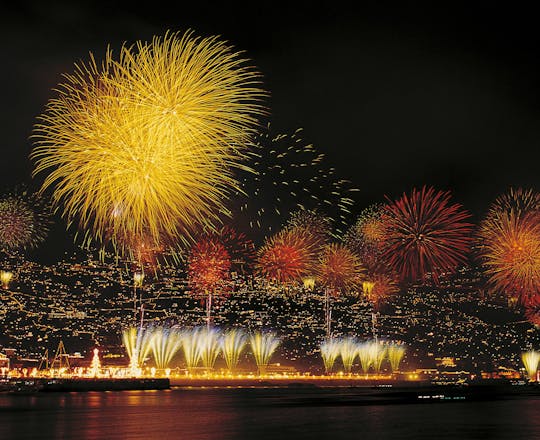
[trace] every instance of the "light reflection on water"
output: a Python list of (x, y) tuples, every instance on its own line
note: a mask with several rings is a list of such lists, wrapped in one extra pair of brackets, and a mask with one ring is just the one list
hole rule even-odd
[(539, 400), (535, 399), (448, 403), (393, 405), (347, 405), (338, 392), (323, 404), (318, 400), (319, 392), (283, 389), (175, 389), (166, 391), (137, 391), (39, 394), (35, 395), (0, 395), (0, 439), (143, 439), (147, 440), (182, 439), (220, 440), (263, 439), (378, 439), (528, 439), (540, 438)]

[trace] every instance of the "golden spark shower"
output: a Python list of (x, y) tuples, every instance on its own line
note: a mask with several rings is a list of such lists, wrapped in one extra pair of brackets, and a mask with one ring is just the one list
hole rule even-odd
[(120, 254), (126, 253), (122, 242), (123, 237), (150, 236), (157, 245), (165, 237), (185, 239), (202, 225), (212, 228), (225, 210), (225, 199), (239, 187), (233, 173), (236, 168), (246, 169), (247, 148), (257, 124), (257, 118), (265, 112), (262, 101), (266, 94), (260, 87), (260, 76), (239, 53), (216, 37), (199, 38), (188, 32), (183, 35), (172, 32), (147, 42), (122, 47), (116, 58), (110, 48), (101, 63), (91, 54), (89, 63), (76, 65), (74, 74), (65, 75), (56, 97), (50, 100), (33, 133), (35, 147), (31, 156), (35, 164), (34, 175), (43, 176), (42, 192), (51, 189), (54, 206), (60, 209), (68, 224), (77, 224), (84, 232), (84, 244), (95, 242), (103, 247), (110, 241)]

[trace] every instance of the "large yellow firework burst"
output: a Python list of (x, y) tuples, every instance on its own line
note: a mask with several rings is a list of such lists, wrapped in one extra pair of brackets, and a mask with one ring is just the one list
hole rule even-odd
[(241, 167), (246, 155), (245, 149), (256, 125), (256, 118), (264, 111), (261, 101), (265, 94), (260, 87), (259, 76), (238, 53), (215, 37), (199, 39), (189, 32), (183, 35), (167, 33), (163, 38), (155, 37), (150, 43), (140, 42), (133, 46), (123, 46), (116, 60), (109, 49), (102, 64), (98, 63), (92, 55), (88, 64), (77, 66), (74, 74), (65, 76), (66, 82), (60, 85), (58, 97), (49, 101), (45, 113), (40, 117), (33, 136), (36, 144), (32, 157), (36, 164), (34, 174), (45, 173), (42, 189), (53, 188), (53, 201), (57, 207), (63, 205), (63, 214), (69, 224), (78, 222), (86, 234), (86, 240), (104, 243), (110, 241), (122, 251), (121, 237), (150, 235), (158, 244), (163, 236), (182, 237), (189, 235), (201, 224), (212, 227), (223, 209), (223, 201), (232, 189), (239, 188), (232, 172), (235, 167)]

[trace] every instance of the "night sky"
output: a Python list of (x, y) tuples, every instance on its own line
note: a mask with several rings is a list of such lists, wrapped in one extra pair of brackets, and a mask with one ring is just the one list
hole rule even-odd
[(362, 2), (355, 13), (345, 3), (331, 2), (319, 9), (311, 2), (232, 3), (177, 2), (176, 8), (154, 0), (141, 6), (111, 1), (96, 5), (78, 5), (58, 1), (54, 7), (38, 0), (3, 12), (0, 29), (2, 46), (2, 167), (0, 186), (4, 188), (30, 181), (31, 165), (27, 157), (31, 149), (29, 138), (36, 116), (42, 112), (62, 74), (71, 71), (74, 62), (87, 59), (89, 50), (100, 56), (109, 44), (117, 50), (123, 41), (132, 42), (172, 31), (194, 30), (199, 36), (220, 35), (239, 49), (243, 49), (264, 76), (264, 86), (272, 93), (268, 103), (271, 125), (280, 133), (304, 127), (304, 138), (326, 154), (341, 176), (350, 179), (361, 190), (357, 197), (357, 210), (426, 183), (452, 192), (478, 219), (496, 196), (511, 186), (540, 187), (537, 175), (540, 138), (540, 35), (534, 10), (501, 8), (489, 3), (459, 7), (456, 2), (448, 2), (448, 6), (395, 5), (389, 2)]

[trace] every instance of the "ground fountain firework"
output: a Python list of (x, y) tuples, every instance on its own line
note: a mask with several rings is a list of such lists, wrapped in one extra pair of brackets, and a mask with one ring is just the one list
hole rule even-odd
[(528, 376), (531, 380), (536, 380), (536, 376), (538, 368), (540, 361), (540, 352), (533, 350), (531, 350), (526, 352), (522, 353), (522, 361), (524, 365), (527, 372)]
[(324, 365), (326, 374), (331, 373), (336, 360), (340, 355), (340, 343), (341, 341), (337, 339), (325, 339), (321, 344), (320, 349), (323, 360)]
[(6, 291), (9, 287), (9, 285), (14, 275), (11, 271), (0, 271), (0, 281), (2, 285), (2, 286)]
[(340, 356), (345, 374), (351, 374), (353, 366), (358, 357), (361, 371), (367, 375), (371, 370), (374, 374), (378, 374), (382, 371), (383, 363), (386, 359), (393, 374), (399, 371), (399, 366), (405, 354), (405, 348), (403, 344), (390, 343), (386, 344), (378, 341), (368, 341), (360, 342), (354, 336), (334, 339), (324, 340), (321, 344), (320, 350), (327, 374), (331, 372), (333, 366), (336, 359)]
[(257, 365), (260, 376), (266, 374), (266, 369), (272, 356), (280, 344), (280, 340), (274, 333), (266, 333), (256, 332), (250, 336), (249, 340), (250, 340), (251, 349)]
[(231, 329), (223, 334), (220, 341), (222, 352), (229, 372), (234, 372), (239, 362), (240, 356), (246, 347), (247, 343), (247, 335), (240, 329)]

